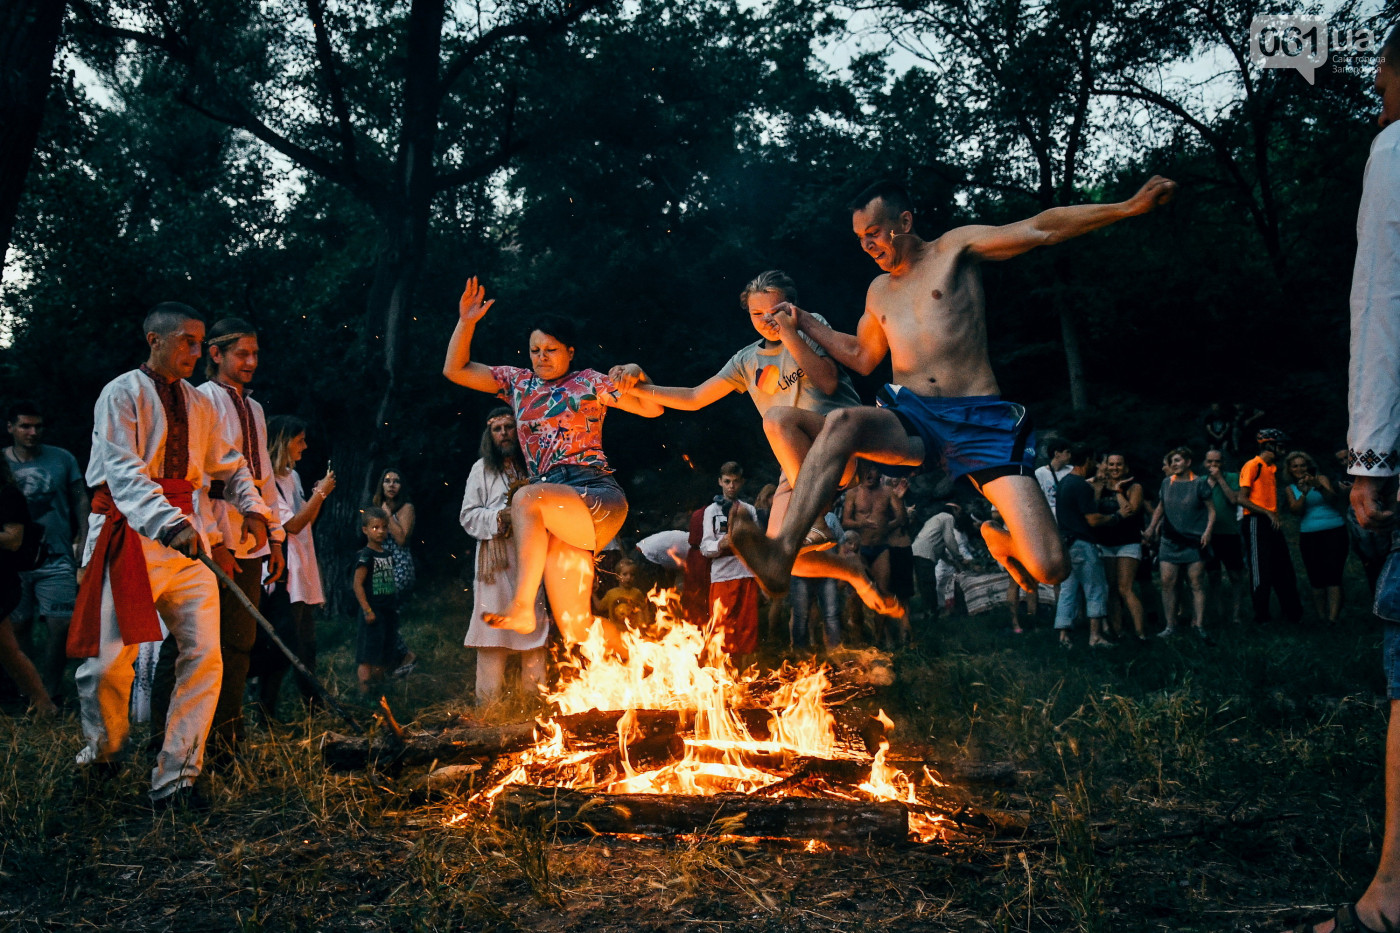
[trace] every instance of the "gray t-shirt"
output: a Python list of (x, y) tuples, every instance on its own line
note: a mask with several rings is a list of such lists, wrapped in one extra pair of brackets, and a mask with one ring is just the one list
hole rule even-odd
[(69, 451), (44, 443), (38, 456), (23, 463), (16, 458), (12, 447), (5, 449), (6, 458), (17, 485), (27, 501), (32, 520), (44, 526), (46, 543), (51, 556), (73, 559), (71, 547), (74, 536), (74, 531), (68, 491), (72, 483), (83, 479), (83, 474), (75, 457)]
[(1207, 479), (1200, 477), (1178, 480), (1171, 476), (1164, 478), (1160, 491), (1160, 498), (1166, 519), (1176, 531), (1183, 535), (1197, 537), (1204, 534), (1209, 520), (1209, 515), (1205, 503), (1213, 500), (1213, 491)]
[[(834, 393), (829, 395), (819, 390), (784, 346), (780, 345), (775, 349), (766, 349), (761, 339), (737, 352), (717, 374), (737, 391), (747, 391), (761, 415), (774, 406), (787, 406), (813, 411), (824, 415), (836, 409), (861, 405), (847, 372), (837, 365), (838, 384)], [(820, 356), (827, 357), (827, 353), (805, 334), (800, 337)], [(827, 323), (820, 315), (812, 314), (822, 325)]]

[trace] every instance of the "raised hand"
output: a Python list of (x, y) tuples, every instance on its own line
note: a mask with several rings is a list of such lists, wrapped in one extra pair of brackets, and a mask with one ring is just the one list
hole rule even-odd
[(328, 469), (324, 477), (313, 486), (313, 494), (319, 494), (322, 499), (326, 498), (334, 489), (336, 485), (336, 479), (334, 471)]
[(1144, 214), (1170, 201), (1177, 189), (1177, 184), (1172, 180), (1159, 176), (1153, 175), (1126, 203), (1131, 213), (1135, 215)]
[(482, 319), (494, 303), (494, 299), (486, 300), (484, 287), (479, 283), (478, 278), (474, 276), (467, 281), (463, 294), (459, 301), (459, 318), (464, 323), (474, 325)]

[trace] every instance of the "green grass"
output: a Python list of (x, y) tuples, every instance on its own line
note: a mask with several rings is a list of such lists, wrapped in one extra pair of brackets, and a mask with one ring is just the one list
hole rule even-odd
[[(1355, 608), (1337, 629), (1225, 627), (1212, 647), (1185, 638), (1107, 651), (1061, 650), (1044, 626), (1012, 638), (1003, 615), (943, 619), (897, 658), (898, 683), (863, 702), (894, 717), (897, 741), (931, 744), (944, 756), (1016, 760), (1022, 778), (1009, 790), (951, 788), (948, 796), (986, 808), (1019, 811), (1030, 819), (1025, 835), (914, 849), (806, 853), (790, 846), (559, 838), (548, 825), (506, 830), (482, 820), (442, 825), (453, 804), (412, 807), (393, 774), (328, 774), (320, 763), (315, 741), (337, 723), (329, 716), (254, 733), (245, 766), (213, 784), (217, 807), (207, 818), (150, 814), (141, 804), (147, 771), (134, 763), (104, 793), (84, 797), (70, 761), (81, 743), (75, 718), (50, 725), (0, 718), (0, 930), (734, 930), (1258, 931), (1287, 929), (1303, 905), (1331, 904), (1358, 895), (1374, 868), (1381, 833), (1384, 705), (1377, 629)], [(424, 671), (386, 691), (400, 720), (430, 722), (470, 708), (473, 656), (460, 645), (468, 607), (461, 593), (418, 602), (406, 615), (405, 637), (424, 660)], [(321, 624), (322, 670), (342, 693), (354, 696), (350, 621)], [(524, 717), (531, 705), (519, 698), (484, 712), (497, 722)]]

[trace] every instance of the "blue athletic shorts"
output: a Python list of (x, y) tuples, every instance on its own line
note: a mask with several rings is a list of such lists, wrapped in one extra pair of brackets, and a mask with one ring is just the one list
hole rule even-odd
[(1001, 400), (1000, 396), (937, 397), (919, 396), (900, 386), (888, 384), (877, 393), (877, 404), (896, 414), (910, 435), (920, 437), (925, 443), (927, 460), (940, 459), (954, 480), (966, 475), (978, 487), (995, 478), (1008, 475), (1033, 475), (1036, 451), (1033, 423), (1022, 405)]

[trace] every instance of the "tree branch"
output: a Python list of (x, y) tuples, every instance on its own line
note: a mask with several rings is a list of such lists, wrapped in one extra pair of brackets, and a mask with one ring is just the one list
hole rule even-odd
[(353, 170), (356, 160), (355, 144), (353, 129), (343, 87), (339, 77), (334, 54), (325, 20), (323, 0), (306, 0), (308, 12), (312, 22), (317, 54), (331, 101), (332, 110), (339, 128), (342, 153), (346, 166)]
[(460, 77), (479, 58), (500, 42), (508, 38), (527, 38), (534, 39), (561, 32), (590, 12), (607, 4), (611, 0), (572, 0), (567, 12), (555, 18), (544, 17), (537, 20), (526, 19), (496, 26), (476, 38), (447, 64), (439, 89), (439, 98), (446, 96)]

